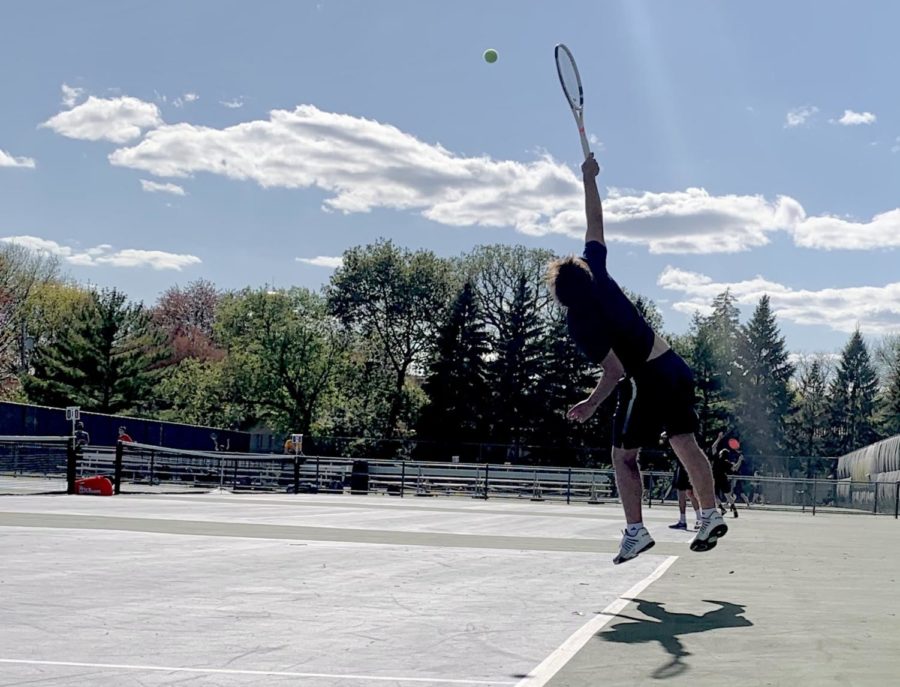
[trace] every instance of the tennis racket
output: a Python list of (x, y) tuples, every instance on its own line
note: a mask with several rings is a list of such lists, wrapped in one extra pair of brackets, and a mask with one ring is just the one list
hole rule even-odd
[(563, 44), (558, 44), (555, 48), (555, 60), (558, 74), (562, 88), (576, 122), (585, 159), (591, 157), (591, 152), (585, 132), (583, 113), (584, 109), (583, 100), (583, 91), (580, 76), (572, 52)]

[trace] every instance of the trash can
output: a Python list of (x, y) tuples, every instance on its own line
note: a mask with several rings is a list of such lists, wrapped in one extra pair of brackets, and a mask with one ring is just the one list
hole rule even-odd
[(350, 482), (351, 494), (367, 494), (369, 486), (369, 466), (367, 461), (361, 460), (357, 460), (353, 462)]

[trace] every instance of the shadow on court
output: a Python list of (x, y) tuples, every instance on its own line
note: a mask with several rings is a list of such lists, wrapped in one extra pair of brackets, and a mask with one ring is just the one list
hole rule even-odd
[(653, 672), (652, 677), (656, 679), (672, 678), (688, 670), (689, 666), (683, 659), (691, 654), (683, 646), (680, 636), (726, 628), (752, 627), (753, 623), (743, 616), (745, 605), (705, 599), (705, 603), (719, 605), (718, 609), (711, 610), (701, 615), (667, 612), (663, 605), (657, 602), (635, 599), (638, 611), (647, 617), (639, 618), (617, 613), (616, 617), (626, 619), (633, 622), (620, 623), (597, 635), (606, 641), (630, 644), (657, 642), (672, 656), (670, 661)]

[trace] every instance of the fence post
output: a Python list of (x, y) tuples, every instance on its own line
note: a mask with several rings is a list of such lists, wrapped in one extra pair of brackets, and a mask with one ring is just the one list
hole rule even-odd
[(401, 499), (404, 497), (405, 479), (405, 461), (401, 461), (401, 473), (400, 494)]
[(66, 466), (67, 464), (67, 494), (76, 494), (75, 484), (77, 475), (77, 451), (74, 437), (70, 437), (67, 443), (66, 453), (67, 457)]
[(122, 468), (123, 464), (123, 455), (124, 451), (123, 442), (117, 441), (115, 453), (114, 466), (114, 494), (119, 495), (121, 491)]
[(649, 481), (648, 496), (648, 500), (647, 507), (652, 509), (652, 496), (654, 483), (653, 480), (653, 474), (648, 475)]
[(878, 481), (873, 483), (874, 487), (873, 510), (873, 514), (877, 514), (878, 510), (878, 501), (879, 485)]
[(320, 489), (320, 456), (317, 455), (316, 458), (315, 483), (315, 493), (319, 493)]
[(293, 477), (294, 493), (295, 495), (299, 494), (300, 489), (299, 485), (300, 481), (300, 463), (298, 455), (295, 454), (293, 460)]
[(489, 463), (485, 463), (484, 488), (484, 499), (486, 500), (488, 499), (489, 485), (489, 467), (490, 467)]
[(567, 505), (570, 504), (571, 495), (572, 475), (572, 470), (570, 466), (568, 469), (567, 482), (567, 486), (566, 501)]
[(812, 508), (812, 515), (815, 516), (816, 512), (817, 488), (817, 481), (815, 478), (813, 481)]
[(895, 519), (898, 519), (898, 516), (900, 516), (900, 481), (896, 482), (895, 505)]

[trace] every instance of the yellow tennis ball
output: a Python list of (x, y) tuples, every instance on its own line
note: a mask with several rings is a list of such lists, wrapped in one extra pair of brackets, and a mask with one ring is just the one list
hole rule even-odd
[(498, 52), (494, 49), (486, 49), (483, 55), (484, 59), (488, 63), (495, 63), (498, 59)]

